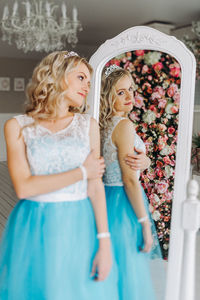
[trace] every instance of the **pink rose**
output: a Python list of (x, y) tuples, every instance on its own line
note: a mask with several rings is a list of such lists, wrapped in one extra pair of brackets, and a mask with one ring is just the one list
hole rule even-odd
[(170, 71), (170, 75), (177, 78), (178, 77), (180, 76), (180, 71), (181, 71), (180, 67), (178, 63), (174, 63), (174, 64), (169, 65)]
[(150, 180), (153, 180), (155, 178), (155, 174), (153, 170), (152, 171), (148, 171), (147, 176)]
[(163, 124), (159, 123), (161, 124), (158, 124), (158, 129), (163, 132), (168, 128)]
[(135, 53), (136, 56), (143, 56), (145, 53), (145, 51), (143, 50), (136, 50)]
[(165, 156), (163, 159), (163, 160), (165, 163), (166, 164), (170, 164), (171, 162), (170, 158), (168, 157), (170, 156)]
[(149, 109), (154, 112), (157, 112), (157, 109), (155, 105), (150, 105)]
[(158, 192), (159, 193), (163, 194), (164, 193), (167, 191), (169, 185), (168, 184), (166, 181), (161, 181), (157, 183), (156, 184), (155, 186)]
[(142, 69), (142, 74), (143, 74), (147, 73), (149, 69), (147, 65), (144, 65)]
[(150, 202), (152, 206), (156, 206), (160, 203), (160, 199), (158, 195), (154, 193), (152, 193), (149, 197)]
[(136, 94), (134, 98), (135, 100), (135, 107), (140, 108), (144, 105), (144, 99), (141, 94), (137, 93)]
[(166, 190), (165, 197), (166, 195), (166, 200), (172, 200), (173, 194), (173, 192), (167, 191)]
[(163, 87), (159, 86), (156, 86), (153, 90), (154, 92), (158, 92), (160, 96), (160, 98), (165, 95), (165, 89), (164, 91)]
[(173, 97), (176, 92), (177, 92), (178, 88), (179, 87), (175, 84), (171, 84), (169, 88), (167, 90), (167, 94), (169, 97)]
[(152, 100), (159, 99), (161, 98), (159, 93), (157, 92), (153, 92), (151, 96), (151, 98)]
[(177, 113), (178, 111), (178, 107), (175, 105), (171, 107), (172, 114), (173, 113)]
[(173, 127), (169, 127), (168, 129), (168, 133), (171, 134), (173, 134), (175, 132), (175, 128)]
[(171, 160), (170, 164), (171, 166), (175, 166), (175, 161), (173, 160)]
[(163, 122), (165, 125), (168, 121), (168, 119), (166, 118), (165, 119), (164, 117)]
[(167, 138), (160, 136), (158, 140), (158, 145), (157, 143), (159, 151), (161, 151), (166, 145)]
[(165, 176), (163, 174), (163, 171), (160, 169), (157, 169), (156, 172), (157, 176), (161, 178), (161, 177)]
[(149, 82), (150, 80), (151, 82), (153, 78), (150, 74), (148, 77)]
[(161, 108), (165, 108), (166, 104), (167, 104), (167, 100), (163, 98), (161, 99), (159, 99), (158, 107)]
[(158, 72), (159, 71), (163, 68), (163, 64), (160, 62), (155, 63), (153, 66), (152, 66), (154, 70), (154, 71)]
[(175, 103), (178, 104), (180, 103), (180, 93), (178, 92), (176, 92), (173, 97)]
[(136, 112), (132, 111), (130, 115), (131, 120), (134, 121), (140, 121), (140, 119), (137, 114)]

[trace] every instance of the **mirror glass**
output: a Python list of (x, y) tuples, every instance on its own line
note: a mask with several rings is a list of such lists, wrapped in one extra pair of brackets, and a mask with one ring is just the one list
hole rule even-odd
[(170, 226), (175, 174), (177, 137), (178, 133), (179, 106), (180, 100), (181, 78), (181, 69), (180, 65), (175, 58), (166, 53), (152, 50), (144, 50), (143, 49), (123, 53), (109, 60), (105, 65), (106, 68), (114, 64), (129, 71), (131, 74), (135, 84), (134, 98), (135, 103), (128, 116), (131, 121), (135, 124), (136, 131), (145, 144), (146, 150), (146, 154), (151, 160), (151, 164), (149, 168), (141, 172), (140, 177), (140, 182), (143, 187), (148, 200), (148, 208), (156, 227), (156, 230), (162, 254), (162, 261), (152, 261), (152, 274), (156, 288), (158, 299), (164, 299), (165, 281), (165, 270), (167, 265), (170, 235)]

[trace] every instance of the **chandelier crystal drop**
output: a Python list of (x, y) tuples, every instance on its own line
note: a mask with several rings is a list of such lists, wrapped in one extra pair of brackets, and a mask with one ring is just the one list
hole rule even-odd
[[(16, 0), (14, 3), (12, 12), (10, 15), (8, 5), (5, 5), (1, 22), (2, 36), (2, 40), (12, 44), (12, 40), (14, 40), (18, 49), (22, 49), (25, 53), (29, 51), (35, 51), (39, 52), (41, 51), (50, 52), (56, 50), (60, 50), (65, 48), (66, 42), (73, 47), (75, 47), (78, 41), (77, 32), (82, 30), (82, 26), (78, 18), (78, 12), (76, 7), (73, 8), (72, 13), (72, 21), (67, 15), (67, 8), (65, 3), (61, 3), (61, 14), (59, 17), (56, 13), (58, 6), (48, 1), (36, 0), (28, 0), (22, 3), (22, 9), (18, 9), (19, 4)], [(20, 17), (19, 11), (24, 11), (23, 16)]]
[(183, 41), (189, 49), (193, 52), (196, 59), (196, 78), (200, 80), (200, 21), (195, 21), (197, 22), (192, 22), (192, 32), (197, 36), (193, 39), (190, 39), (187, 34), (184, 36)]

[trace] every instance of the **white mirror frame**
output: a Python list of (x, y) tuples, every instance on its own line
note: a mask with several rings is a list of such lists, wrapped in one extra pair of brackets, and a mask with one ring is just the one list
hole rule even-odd
[(94, 70), (90, 93), (88, 97), (88, 103), (90, 107), (89, 113), (97, 120), (99, 119), (99, 107), (100, 97), (101, 77), (102, 69), (109, 60), (116, 56), (125, 52), (142, 49), (147, 50), (155, 50), (167, 53), (176, 59), (180, 65), (182, 73), (181, 86), (181, 95), (178, 130), (178, 138), (176, 158), (173, 205), (171, 223), (171, 230), (169, 252), (169, 259), (167, 271), (167, 276), (165, 300), (179, 300), (181, 279), (181, 267), (183, 252), (184, 231), (182, 225), (182, 206), (183, 202), (186, 198), (186, 187), (190, 174), (190, 160), (192, 133), (194, 101), (195, 78), (196, 62), (194, 56), (186, 47), (183, 43), (172, 36), (167, 35), (159, 31), (149, 27), (143, 26), (137, 26), (126, 30), (115, 37), (102, 44), (94, 54), (89, 61)]

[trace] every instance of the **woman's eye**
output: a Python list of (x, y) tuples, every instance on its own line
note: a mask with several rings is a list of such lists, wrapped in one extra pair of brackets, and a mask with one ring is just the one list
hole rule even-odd
[(82, 75), (79, 75), (78, 78), (82, 81), (84, 78)]
[(131, 87), (130, 86), (129, 91), (133, 91), (133, 87)]
[(124, 95), (124, 91), (120, 91), (118, 94), (120, 97), (120, 95)]

